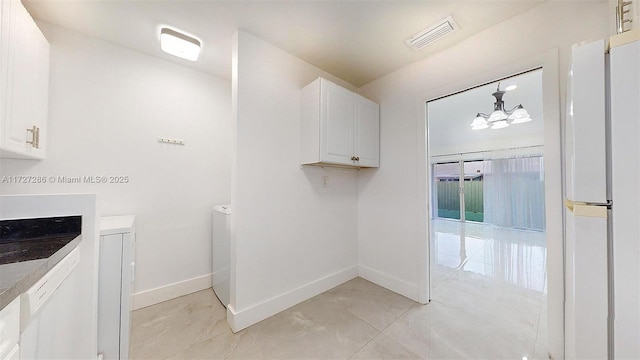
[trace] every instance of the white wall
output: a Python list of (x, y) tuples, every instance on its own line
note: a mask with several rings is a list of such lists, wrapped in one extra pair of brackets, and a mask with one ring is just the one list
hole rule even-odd
[[(230, 155), (231, 113), (230, 82), (88, 36), (41, 23), (41, 27), (51, 44), (51, 66), (47, 157), (44, 161), (0, 160), (0, 175), (76, 176), (93, 175), (120, 175), (129, 177), (129, 184), (1, 184), (0, 194), (34, 193), (98, 193), (98, 215), (136, 214), (137, 242), (135, 291), (140, 292), (203, 276), (205, 281), (211, 272), (211, 209), (214, 204), (228, 202), (230, 198)], [(183, 139), (185, 146), (157, 143), (157, 137)]]
[[(426, 251), (427, 224), (425, 184), (424, 101), (538, 66), (542, 64), (544, 56), (559, 49), (560, 114), (564, 114), (564, 93), (571, 45), (582, 40), (608, 37), (608, 3), (604, 2), (548, 2), (477, 34), (455, 46), (379, 79), (361, 88), (361, 92), (381, 104), (381, 166), (379, 171), (360, 174), (358, 204), (359, 225), (358, 230), (360, 265), (385, 280), (388, 287), (424, 302), (425, 291), (421, 287), (427, 270), (423, 259)], [(562, 293), (561, 268), (550, 270), (550, 286)], [(547, 239), (550, 252), (562, 257), (562, 236)], [(558, 341), (558, 334), (553, 332), (550, 346), (553, 353), (562, 353), (562, 343)], [(561, 320), (561, 309), (549, 308), (550, 317)], [(557, 228), (562, 225), (561, 215), (551, 224)], [(563, 201), (559, 192), (557, 202)], [(559, 76), (547, 73), (553, 79)], [(557, 328), (557, 322), (551, 326)]]
[[(352, 87), (342, 81), (243, 31), (238, 31), (235, 43), (233, 81), (236, 153), (232, 165), (232, 254), (232, 280), (229, 322), (236, 331), (341, 283), (357, 275), (357, 173), (352, 170), (324, 169), (316, 167), (300, 168), (300, 89), (321, 75), (344, 86)], [(322, 176), (329, 176), (329, 187), (323, 187)]]

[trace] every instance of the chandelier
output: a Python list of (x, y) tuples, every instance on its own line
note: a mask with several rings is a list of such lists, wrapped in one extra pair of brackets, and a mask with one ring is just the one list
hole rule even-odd
[(473, 130), (480, 130), (489, 128), (494, 129), (499, 129), (507, 127), (512, 124), (518, 124), (528, 122), (532, 120), (529, 114), (521, 104), (520, 104), (509, 110), (505, 110), (504, 103), (502, 99), (505, 92), (500, 90), (500, 83), (498, 83), (497, 91), (492, 94), (496, 100), (494, 104), (494, 111), (490, 114), (478, 113), (470, 126), (471, 126)]

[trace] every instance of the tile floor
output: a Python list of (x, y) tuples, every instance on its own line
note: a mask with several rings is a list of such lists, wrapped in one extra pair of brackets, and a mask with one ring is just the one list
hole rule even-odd
[(486, 359), (546, 359), (545, 260), (544, 233), (496, 229), (478, 224), (461, 227), (458, 222), (438, 221), (433, 225), (432, 300), (429, 305), (421, 305), (361, 278), (354, 279), (237, 333), (233, 335), (226, 323), (226, 311), (210, 289), (135, 311), (132, 322), (131, 359), (452, 359), (461, 358)]

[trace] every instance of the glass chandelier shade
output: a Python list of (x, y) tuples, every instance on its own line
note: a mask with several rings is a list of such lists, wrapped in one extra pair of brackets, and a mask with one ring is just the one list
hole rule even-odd
[(492, 123), (491, 129), (499, 129), (504, 128), (509, 126), (509, 123), (505, 120), (499, 120)]
[(509, 110), (506, 110), (502, 98), (506, 91), (500, 91), (500, 83), (498, 83), (497, 91), (492, 94), (496, 100), (494, 104), (494, 111), (490, 114), (478, 113), (470, 126), (471, 126), (473, 130), (480, 130), (489, 128), (494, 129), (500, 129), (505, 128), (513, 124), (519, 124), (531, 121), (532, 119), (526, 109), (520, 104)]
[(520, 104), (519, 106), (509, 117), (509, 119), (513, 120), (510, 122), (513, 124), (518, 124), (528, 122), (532, 120), (532, 119), (526, 109), (524, 109)]

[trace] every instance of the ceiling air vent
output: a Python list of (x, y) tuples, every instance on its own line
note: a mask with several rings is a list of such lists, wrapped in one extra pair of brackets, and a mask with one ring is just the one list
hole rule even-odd
[(417, 51), (421, 49), (431, 43), (439, 39), (456, 30), (457, 30), (458, 26), (450, 15), (448, 17), (442, 20), (436, 24), (422, 31), (411, 38), (406, 40), (407, 45), (414, 50)]

